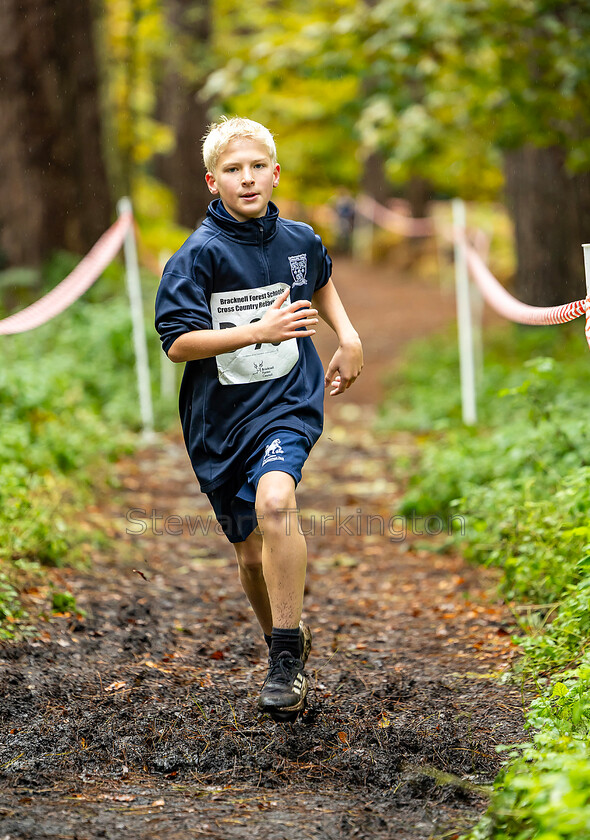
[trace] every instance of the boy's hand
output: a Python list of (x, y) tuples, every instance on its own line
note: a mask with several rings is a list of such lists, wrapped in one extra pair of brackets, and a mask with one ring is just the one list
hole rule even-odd
[(329, 363), (325, 376), (325, 387), (333, 386), (329, 393), (330, 396), (341, 394), (352, 385), (359, 375), (363, 366), (363, 353), (360, 338), (357, 336), (342, 342)]
[(281, 308), (289, 296), (291, 290), (289, 286), (267, 310), (261, 320), (255, 324), (256, 343), (279, 343), (292, 338), (297, 338), (314, 335), (317, 330), (309, 328), (318, 323), (317, 310), (310, 307), (312, 302), (305, 300), (296, 301), (282, 309)]

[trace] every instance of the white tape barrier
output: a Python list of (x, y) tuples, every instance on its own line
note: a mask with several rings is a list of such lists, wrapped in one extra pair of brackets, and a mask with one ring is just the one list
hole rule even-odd
[(89, 289), (115, 257), (121, 248), (126, 235), (133, 223), (132, 212), (127, 212), (120, 217), (101, 237), (89, 252), (66, 278), (47, 294), (28, 307), (0, 321), (0, 335), (7, 335), (29, 331), (49, 321), (66, 309)]

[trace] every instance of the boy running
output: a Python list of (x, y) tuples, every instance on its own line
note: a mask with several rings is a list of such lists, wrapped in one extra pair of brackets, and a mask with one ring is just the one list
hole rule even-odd
[[(203, 143), (206, 182), (213, 197), (204, 221), (166, 264), (156, 299), (156, 325), (165, 351), (173, 362), (186, 362), (179, 402), (185, 444), (201, 488), (208, 496), (220, 525), (235, 549), (241, 582), (269, 647), (269, 669), (258, 700), (258, 708), (279, 721), (294, 720), (304, 708), (308, 684), (303, 670), (311, 645), (311, 633), (301, 620), (307, 558), (305, 537), (294, 524), (297, 509), (295, 491), (305, 462), (323, 427), (323, 387), (331, 387), (330, 396), (342, 393), (356, 380), (363, 366), (361, 342), (345, 311), (330, 277), (332, 263), (320, 239), (308, 225), (280, 218), (278, 209), (270, 200), (280, 173), (273, 136), (261, 123), (235, 117), (212, 125)], [(312, 341), (319, 315), (334, 330), (340, 343), (325, 374)]]

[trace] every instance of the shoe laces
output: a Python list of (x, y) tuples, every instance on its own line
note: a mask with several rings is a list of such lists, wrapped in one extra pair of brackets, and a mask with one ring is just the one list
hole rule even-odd
[(293, 678), (293, 671), (295, 667), (297, 671), (302, 667), (302, 662), (288, 654), (289, 653), (281, 654), (274, 660), (270, 660), (270, 668), (265, 680), (265, 684), (271, 682), (279, 682), (290, 683)]

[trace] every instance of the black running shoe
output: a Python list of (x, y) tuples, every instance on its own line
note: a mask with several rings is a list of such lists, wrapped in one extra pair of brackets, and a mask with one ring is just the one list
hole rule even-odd
[(305, 706), (305, 700), (308, 688), (307, 680), (303, 672), (303, 663), (301, 659), (295, 659), (286, 651), (282, 651), (275, 660), (269, 660), (269, 670), (258, 701), (258, 707), (260, 711), (269, 713), (276, 722), (285, 722), (294, 721)]

